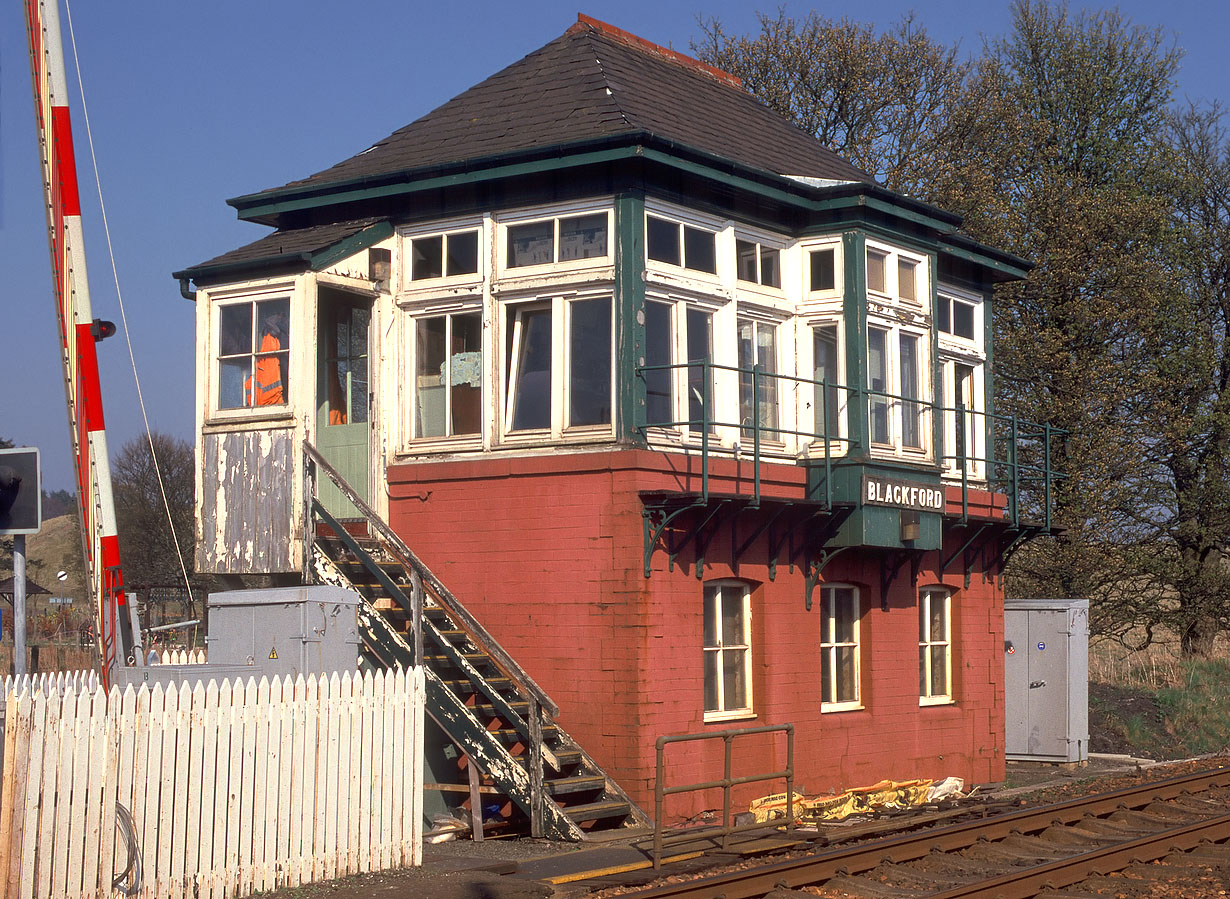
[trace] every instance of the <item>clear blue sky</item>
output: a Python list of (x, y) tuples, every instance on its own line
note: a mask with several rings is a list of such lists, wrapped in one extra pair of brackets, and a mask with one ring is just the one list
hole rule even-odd
[[(755, 4), (723, 0), (511, 3), (482, 0), (451, 4), (380, 0), (346, 3), (311, 0), (212, 0), (208, 3), (75, 2), (73, 22), (120, 281), (152, 427), (191, 440), (194, 419), (193, 309), (169, 274), (260, 237), (269, 229), (237, 221), (224, 199), (285, 183), (345, 159), (562, 33), (580, 11), (686, 53), (698, 33), (697, 15), (718, 16), (733, 34), (756, 29)], [(22, 7), (20, 0), (7, 0), (0, 17), (0, 436), (41, 448), (46, 489), (71, 489), (73, 478), (50, 278)], [(1225, 35), (1230, 32), (1230, 6), (1209, 2), (1131, 3), (1119, 6), (1135, 23), (1164, 27), (1185, 51), (1180, 88), (1193, 98), (1230, 100), (1224, 71)], [(827, 16), (887, 26), (911, 8), (932, 35), (972, 52), (1007, 29), (1010, 19), (1006, 0), (892, 2), (833, 0), (820, 9)], [(120, 321), (70, 58), (74, 120), (94, 315)], [(111, 451), (143, 432), (132, 372), (122, 334), (98, 347)], [(811, 6), (791, 2), (786, 9), (802, 17)], [(767, 0), (760, 7), (775, 12), (778, 0)]]

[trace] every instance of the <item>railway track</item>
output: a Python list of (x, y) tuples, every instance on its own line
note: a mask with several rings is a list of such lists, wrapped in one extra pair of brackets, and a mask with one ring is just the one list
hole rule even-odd
[(1091, 895), (1064, 890), (1096, 877), (1162, 859), (1172, 866), (1187, 863), (1230, 866), (1230, 768), (1221, 768), (1047, 806), (767, 863), (752, 868), (701, 877), (623, 894), (638, 899), (758, 899), (777, 889), (819, 888), (821, 895), (950, 899), (983, 896), (1018, 897)]

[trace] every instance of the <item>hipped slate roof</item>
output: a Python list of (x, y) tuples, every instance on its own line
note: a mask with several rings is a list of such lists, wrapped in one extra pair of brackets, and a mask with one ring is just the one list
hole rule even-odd
[(295, 188), (377, 177), (427, 167), (621, 137), (649, 137), (690, 148), (751, 168), (779, 175), (799, 175), (843, 181), (871, 181), (869, 177), (745, 91), (732, 76), (583, 16), (563, 35), (357, 155), (308, 178), (232, 201), (235, 205)]

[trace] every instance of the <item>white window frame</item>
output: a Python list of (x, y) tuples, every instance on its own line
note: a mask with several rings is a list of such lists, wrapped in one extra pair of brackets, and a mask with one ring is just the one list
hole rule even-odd
[[(867, 435), (872, 454), (881, 457), (888, 456), (915, 461), (923, 461), (933, 458), (932, 403), (933, 383), (929, 332), (923, 327), (903, 326), (900, 322), (869, 316), (865, 349), (868, 365), (866, 389), (870, 390), (872, 385), (871, 356), (871, 332), (876, 331), (885, 333), (886, 381), (884, 393), (891, 394), (890, 398), (867, 394)], [(918, 398), (910, 400), (902, 399), (901, 339), (903, 334), (916, 338)], [(904, 419), (907, 403), (913, 403), (917, 410), (920, 446), (907, 446), (904, 442)], [(882, 402), (887, 405), (888, 441), (875, 441), (872, 409)]]
[[(815, 344), (817, 331), (824, 329), (834, 329), (836, 341), (835, 349), (837, 364), (836, 380), (830, 383), (837, 385), (836, 407), (830, 412), (836, 416), (837, 432), (829, 435), (829, 454), (845, 454), (847, 445), (844, 441), (848, 436), (848, 415), (853, 391), (846, 389), (847, 377), (844, 328), (842, 317), (829, 316), (802, 320), (799, 338), (796, 343), (800, 376), (811, 381), (815, 380), (816, 363)], [(807, 411), (799, 414), (800, 430), (809, 426), (819, 430), (822, 407), (815, 400), (815, 390), (811, 389), (810, 395), (801, 397)], [(823, 440), (812, 440), (808, 453), (824, 455)]]
[[(920, 706), (950, 704), (954, 703), (952, 677), (952, 591), (944, 587), (932, 586), (919, 589), (919, 614)], [(933, 652), (936, 648), (942, 650), (943, 657), (945, 693), (930, 692), (934, 667)], [(932, 610), (936, 601), (942, 602), (945, 633), (942, 639), (936, 639), (930, 628)]]
[[(291, 385), (297, 386), (297, 359), (300, 349), (294, 345), (302, 339), (299, 330), (292, 328), (300, 309), (298, 291), (293, 282), (284, 282), (260, 287), (211, 294), (209, 298), (210, 326), (209, 367), (209, 420), (217, 422), (232, 420), (246, 420), (290, 417), (293, 411)], [(222, 408), (220, 404), (221, 370), (221, 321), (223, 308), (247, 305), (253, 308), (253, 328), (256, 322), (255, 309), (258, 303), (286, 300), (289, 308), (287, 328), (288, 346), (280, 350), (288, 354), (286, 377), (282, 385), (283, 403), (264, 406), (246, 405)], [(259, 337), (254, 337), (252, 357), (259, 353)]]
[[(589, 440), (612, 437), (614, 431), (616, 414), (615, 401), (615, 319), (614, 296), (609, 289), (578, 291), (505, 300), (498, 302), (499, 427), (500, 441), (505, 444), (533, 443), (545, 440)], [(607, 300), (611, 312), (609, 392), (610, 422), (593, 425), (573, 425), (568, 421), (571, 386), (572, 364), (569, 342), (573, 304), (592, 300)], [(549, 391), (550, 423), (548, 427), (516, 430), (512, 428), (516, 399), (510, 389), (520, 378), (520, 333), (517, 314), (535, 308), (549, 310), (551, 325), (551, 374)]]
[[(708, 686), (708, 656), (713, 653), (718, 659), (715, 669), (717, 681), (714, 687), (719, 708), (704, 710), (704, 722), (720, 721), (755, 717), (752, 678), (752, 630), (751, 585), (742, 581), (726, 579), (704, 583), (702, 591), (702, 635), (703, 653), (706, 658), (702, 666), (702, 678), (705, 682), (701, 703), (706, 704), (703, 698)], [(743, 652), (743, 675), (745, 687), (745, 705), (737, 707), (727, 707), (723, 659), (724, 653), (734, 651)], [(737, 591), (741, 604), (742, 642), (730, 644), (724, 642), (721, 625), (722, 618), (721, 614), (722, 602), (726, 591)], [(704, 623), (710, 614), (710, 602), (713, 602), (715, 644), (711, 646), (704, 638)]]
[[(943, 406), (950, 410), (943, 413), (944, 447), (940, 454), (947, 454), (956, 447), (956, 365), (963, 365), (973, 369), (972, 381), (973, 393), (968, 420), (971, 426), (968, 448), (972, 459), (967, 467), (967, 476), (979, 480), (985, 477), (986, 442), (987, 420), (986, 362), (984, 324), (985, 304), (981, 295), (946, 284), (940, 284), (937, 289), (935, 323), (943, 392)], [(939, 304), (961, 302), (974, 308), (974, 337), (970, 340), (939, 328)], [(956, 458), (943, 460), (944, 474), (953, 477), (961, 476)], [(950, 312), (950, 327), (955, 319)]]
[[(945, 284), (940, 284), (937, 289), (935, 317), (935, 327), (941, 343), (982, 354), (984, 353), (984, 305), (983, 298), (973, 293), (961, 290)], [(955, 304), (962, 304), (972, 307), (973, 335), (970, 339), (955, 333)], [(940, 327), (940, 306), (947, 306), (949, 327), (946, 331)]]
[[(930, 278), (929, 257), (923, 254), (911, 252), (889, 244), (869, 239), (865, 241), (863, 264), (868, 299), (887, 300), (890, 304), (916, 310), (930, 307)], [(866, 255), (871, 253), (882, 254), (885, 258), (885, 284), (883, 290), (873, 290), (870, 285)], [(912, 263), (914, 267), (914, 296), (911, 300), (903, 296), (900, 289), (900, 262)]]
[[(678, 366), (672, 371), (670, 408), (671, 420), (682, 424), (672, 425), (650, 425), (650, 437), (680, 439), (691, 445), (699, 445), (702, 437), (702, 427), (687, 424), (691, 419), (691, 390), (689, 362), (689, 318), (691, 313), (707, 315), (710, 321), (710, 363), (726, 364), (721, 354), (722, 327), (732, 305), (717, 302), (712, 298), (681, 296), (649, 290), (645, 301), (670, 306), (670, 364)], [(731, 422), (736, 419), (738, 406), (737, 393), (732, 400), (728, 395), (733, 388), (737, 392), (738, 380), (733, 372), (713, 370), (712, 377), (710, 420), (716, 422)], [(715, 427), (711, 431), (712, 448), (719, 446), (718, 435), (730, 431), (737, 435), (737, 429)]]
[[(746, 324), (752, 325), (753, 364), (759, 363), (759, 345), (758, 336), (761, 329), (770, 329), (773, 336), (773, 350), (772, 369), (765, 372), (772, 377), (762, 381), (762, 390), (767, 387), (774, 392), (773, 407), (775, 421), (770, 423), (770, 428), (762, 429), (761, 442), (779, 446), (784, 444), (787, 435), (781, 432), (793, 430), (793, 421), (787, 412), (786, 396), (792, 383), (782, 377), (794, 370), (786, 371), (782, 364), (783, 342), (782, 335), (788, 333), (788, 329), (783, 328), (784, 321), (740, 305), (735, 322), (735, 337), (736, 359), (743, 368), (738, 356), (742, 328)], [(746, 377), (750, 398), (751, 376), (740, 372), (738, 378), (738, 419), (740, 423), (741, 440), (749, 444), (753, 437), (751, 429), (754, 423), (745, 417), (743, 384)], [(752, 410), (755, 420), (759, 420), (759, 410)]]
[[(497, 219), (494, 231), (496, 242), (497, 272), (501, 279), (508, 280), (554, 272), (572, 273), (613, 266), (615, 236), (613, 206), (609, 203), (592, 204), (521, 211), (503, 214)], [(560, 260), (560, 220), (581, 218), (603, 214), (606, 218), (606, 251), (604, 255), (568, 260)], [(508, 257), (509, 229), (526, 225), (540, 224), (549, 221), (552, 226), (552, 262), (512, 266)]]
[[(472, 297), (456, 302), (427, 306), (417, 309), (406, 318), (407, 370), (412, 380), (405, 404), (407, 426), (405, 444), (412, 450), (429, 448), (434, 451), (445, 449), (476, 449), (482, 446), (488, 418), (489, 392), (488, 386), (490, 349), (487, 337), (488, 330), (481, 297)], [(419, 395), (418, 382), (418, 329), (420, 322), (447, 316), (446, 335), (451, 334), (452, 320), (456, 315), (479, 315), (481, 329), (480, 342), (480, 420), (478, 433), (460, 435), (422, 436), (418, 434)], [(451, 402), (446, 388), (446, 422)]]
[[(488, 243), (490, 232), (483, 219), (474, 218), (413, 227), (400, 230), (399, 235), (401, 239), (399, 280), (401, 294), (461, 287), (474, 289), (485, 281), (489, 250)], [(418, 279), (413, 279), (413, 241), (442, 237), (442, 273), (447, 266), (447, 242), (453, 236), (477, 231), (477, 271), (472, 273), (444, 274), (438, 277)]]
[[(657, 271), (711, 285), (723, 283), (724, 261), (724, 234), (729, 230), (728, 223), (705, 219), (656, 204), (646, 203), (642, 224), (645, 241), (645, 269), (650, 272)], [(649, 254), (649, 221), (651, 217), (675, 225), (678, 230), (680, 260), (679, 264), (651, 258)], [(686, 238), (685, 228), (692, 228), (712, 235), (714, 244), (714, 272), (687, 266)]]
[[(802, 295), (809, 300), (840, 299), (844, 296), (844, 276), (843, 243), (840, 237), (819, 242), (810, 242), (799, 245), (802, 255)], [(828, 251), (833, 252), (834, 272), (834, 287), (813, 289), (811, 283), (812, 253)]]
[[(822, 668), (820, 680), (821, 712), (826, 713), (862, 709), (861, 676), (862, 637), (861, 630), (861, 598), (858, 586), (843, 584), (822, 584), (817, 588), (820, 592), (820, 664)], [(837, 662), (838, 648), (853, 647), (854, 699), (842, 701), (826, 701), (824, 694), (824, 673), (827, 673), (835, 696), (837, 692), (839, 666)], [(835, 637), (837, 633), (835, 607), (839, 591), (850, 591), (850, 607), (853, 613), (852, 629), (853, 641), (825, 641), (826, 626), (829, 634)]]
[[(734, 231), (734, 263), (732, 267), (734, 281), (740, 291), (748, 290), (762, 292), (777, 296), (784, 295), (787, 284), (786, 269), (789, 263), (788, 244), (780, 238), (772, 238), (737, 228)], [(746, 280), (741, 277), (739, 269), (740, 264), (739, 243), (748, 243), (754, 245), (755, 250), (756, 272), (756, 280)], [(777, 286), (764, 282), (763, 258), (766, 250), (777, 253)]]

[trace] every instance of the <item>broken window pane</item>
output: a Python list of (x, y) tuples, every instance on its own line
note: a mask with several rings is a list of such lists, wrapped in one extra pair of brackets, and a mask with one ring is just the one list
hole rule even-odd
[(514, 324), (511, 330), (513, 342), (513, 373), (509, 383), (509, 400), (512, 410), (510, 430), (544, 429), (551, 427), (551, 376), (552, 356), (551, 311), (549, 307), (517, 308), (511, 311), (514, 316)]
[(418, 280), (441, 277), (443, 273), (442, 261), (443, 243), (442, 235), (413, 239), (412, 244), (411, 280)]

